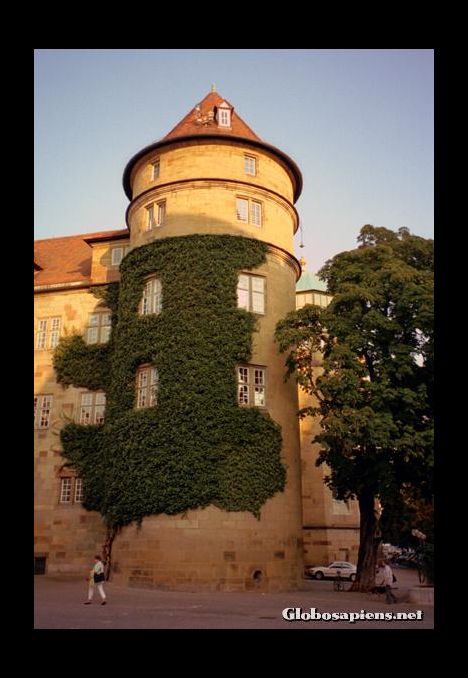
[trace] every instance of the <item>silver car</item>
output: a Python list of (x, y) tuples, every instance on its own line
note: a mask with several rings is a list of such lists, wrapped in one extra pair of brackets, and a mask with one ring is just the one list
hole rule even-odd
[(336, 578), (338, 573), (341, 578), (353, 581), (356, 579), (356, 566), (348, 562), (342, 561), (335, 561), (327, 566), (318, 566), (306, 568), (307, 574), (312, 577), (318, 580), (326, 578)]

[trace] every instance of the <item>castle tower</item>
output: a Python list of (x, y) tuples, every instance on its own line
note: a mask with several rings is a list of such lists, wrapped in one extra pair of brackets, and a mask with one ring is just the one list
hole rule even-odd
[[(161, 140), (139, 151), (126, 166), (123, 179), (124, 189), (130, 201), (127, 214), (131, 250), (127, 260), (129, 267), (135, 250), (165, 240), (187, 249), (186, 267), (195, 268), (196, 251), (191, 245), (205, 247), (204, 240), (194, 241), (197, 236), (204, 236), (214, 255), (210, 265), (219, 266), (229, 255), (230, 243), (261, 241), (265, 252), (264, 260), (255, 266), (247, 261), (237, 269), (237, 306), (254, 314), (256, 322), (250, 359), (235, 364), (238, 409), (256, 409), (281, 427), (280, 463), (285, 471), (284, 490), (275, 492), (263, 502), (257, 514), (244, 510), (235, 510), (238, 504), (236, 499), (189, 510), (182, 514), (145, 516), (139, 526), (132, 524), (122, 529), (113, 546), (113, 580), (134, 585), (187, 589), (199, 588), (233, 590), (282, 590), (295, 588), (302, 575), (302, 542), (299, 438), (297, 420), (297, 388), (292, 380), (284, 384), (284, 357), (278, 353), (274, 340), (276, 322), (295, 307), (295, 284), (301, 270), (293, 254), (293, 236), (298, 227), (298, 216), (293, 204), (301, 192), (301, 174), (293, 161), (278, 149), (263, 142), (239, 117), (231, 104), (213, 91), (196, 106)], [(228, 484), (239, 482), (240, 486), (230, 489), (241, 495), (250, 475), (262, 470), (270, 462), (259, 458), (250, 470), (229, 476)], [(162, 316), (168, 298), (162, 282)], [(170, 351), (180, 351), (175, 331)], [(217, 407), (207, 398), (205, 415), (211, 418), (210, 406)], [(180, 313), (185, 313), (182, 289)], [(159, 271), (146, 270), (147, 279)], [(177, 427), (179, 421), (175, 417), (170, 425)], [(126, 272), (122, 266), (122, 284)], [(242, 447), (242, 439), (233, 445)]]
[(292, 590), (302, 578), (302, 519), (297, 387), (294, 380), (284, 381), (285, 364), (274, 340), (275, 324), (295, 307), (295, 286), (301, 267), (291, 252), (299, 218), (294, 206), (302, 187), (300, 170), (286, 154), (261, 140), (239, 117), (231, 104), (212, 90), (165, 138), (139, 151), (126, 166), (122, 183), (130, 202), (127, 212), (127, 230), (37, 242), (35, 265), (37, 377), (35, 408), (38, 465), (37, 560), (49, 573), (78, 572), (103, 543), (107, 526), (118, 529), (112, 545), (111, 578), (118, 584), (185, 590)]

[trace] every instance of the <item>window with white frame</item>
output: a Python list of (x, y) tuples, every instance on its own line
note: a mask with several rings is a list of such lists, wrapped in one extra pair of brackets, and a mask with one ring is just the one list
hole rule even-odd
[(241, 273), (238, 278), (237, 295), (238, 303), (238, 307), (259, 314), (265, 314), (265, 277)]
[(166, 200), (151, 204), (146, 207), (147, 213), (147, 230), (152, 230), (155, 228), (163, 226), (165, 218), (166, 212)]
[(250, 209), (251, 223), (258, 227), (262, 227), (262, 206), (260, 202), (255, 201), (251, 201)]
[(34, 427), (37, 429), (44, 429), (49, 427), (51, 410), (52, 410), (53, 396), (51, 395), (38, 395), (34, 397)]
[(227, 106), (225, 107), (221, 104), (217, 111), (218, 126), (223, 127), (231, 127), (231, 109)]
[(162, 311), (162, 288), (161, 279), (154, 277), (147, 280), (144, 287), (142, 300), (140, 306), (140, 315), (158, 314)]
[(237, 220), (243, 222), (248, 223), (249, 207), (249, 200), (242, 198), (236, 198), (236, 212)]
[(244, 166), (245, 174), (255, 176), (256, 174), (256, 159), (255, 157), (246, 155), (245, 157), (244, 155)]
[(159, 178), (160, 174), (160, 159), (158, 156), (152, 163), (152, 179), (155, 180)]
[(156, 406), (159, 386), (159, 376), (158, 371), (155, 367), (149, 366), (141, 366), (137, 372), (137, 393), (136, 404), (137, 408), (144, 408)]
[(238, 221), (245, 223), (249, 223), (260, 228), (262, 225), (262, 203), (258, 201), (252, 200), (245, 198), (238, 197), (236, 200), (236, 216)]
[(86, 392), (81, 394), (79, 419), (79, 423), (83, 425), (98, 424), (104, 423), (105, 408), (106, 402), (106, 395), (102, 392)]
[(83, 500), (83, 483), (81, 478), (75, 478), (75, 482), (74, 501), (77, 503), (81, 503)]
[(60, 500), (59, 498), (60, 503), (71, 503), (72, 499), (72, 477), (65, 477), (61, 479), (60, 492)]
[(83, 484), (81, 478), (71, 477), (60, 477), (60, 484), (59, 503), (64, 504), (82, 503), (83, 499)]
[(129, 245), (125, 246), (111, 247), (111, 265), (115, 266), (120, 264), (122, 260), (129, 250)]
[(60, 338), (61, 322), (61, 317), (51, 317), (53, 318), (38, 319), (38, 322), (36, 334), (36, 350), (46, 350), (56, 348)]
[(248, 365), (237, 366), (237, 396), (239, 405), (245, 406), (266, 407), (266, 370), (264, 367)]
[(98, 311), (89, 315), (88, 322), (88, 326), (86, 332), (86, 340), (88, 344), (104, 343), (108, 342), (111, 330), (111, 312), (107, 311)]

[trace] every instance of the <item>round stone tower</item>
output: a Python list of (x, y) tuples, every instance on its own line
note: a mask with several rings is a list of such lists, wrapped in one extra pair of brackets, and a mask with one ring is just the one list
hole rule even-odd
[[(135, 250), (165, 239), (177, 239), (179, 247), (199, 236), (234, 236), (236, 242), (246, 239), (264, 242), (264, 256), (261, 264), (238, 269), (237, 306), (256, 316), (249, 361), (239, 360), (235, 375), (238, 408), (257, 408), (281, 431), (280, 461), (285, 473), (283, 488), (264, 501), (258, 513), (225, 508), (212, 504), (174, 515), (147, 515), (138, 526), (134, 522), (121, 530), (113, 545), (113, 580), (122, 584), (184, 590), (290, 590), (296, 588), (302, 575), (302, 521), (297, 387), (293, 379), (284, 383), (285, 364), (274, 340), (275, 323), (295, 308), (295, 286), (301, 268), (293, 255), (293, 236), (298, 227), (298, 216), (293, 204), (301, 193), (302, 181), (298, 167), (286, 154), (261, 140), (237, 114), (230, 103), (213, 90), (197, 105), (163, 139), (144, 148), (127, 163), (123, 178), (124, 189), (130, 201), (127, 211), (127, 222), (130, 233), (129, 263)], [(164, 313), (166, 299), (163, 280), (161, 318)], [(169, 349), (177, 351), (177, 337)], [(151, 287), (152, 303), (158, 298)], [(181, 425), (178, 418), (174, 418), (173, 427)], [(266, 462), (258, 459), (259, 471)], [(149, 281), (153, 272), (144, 270)], [(241, 448), (242, 440), (234, 442)]]

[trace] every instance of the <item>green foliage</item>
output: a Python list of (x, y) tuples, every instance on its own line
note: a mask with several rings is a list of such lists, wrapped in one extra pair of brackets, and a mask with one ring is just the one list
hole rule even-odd
[(56, 373), (57, 382), (65, 386), (71, 385), (87, 388), (91, 390), (105, 390), (109, 387), (111, 348), (111, 344), (101, 345), (87, 345), (81, 336), (73, 335), (61, 339), (54, 352), (53, 363)]
[[(111, 286), (98, 292), (113, 311), (113, 328), (103, 371), (108, 375), (105, 387), (93, 377), (94, 359), (93, 347), (77, 342), (60, 344), (57, 350), (58, 379), (63, 383), (105, 389), (107, 395), (105, 424), (89, 434), (90, 427), (71, 425), (62, 430), (63, 453), (83, 475), (87, 507), (100, 511), (110, 525), (124, 525), (152, 514), (174, 514), (214, 504), (227, 511), (250, 511), (258, 517), (261, 507), (269, 497), (284, 489), (285, 471), (280, 461), (281, 435), (279, 426), (266, 414), (252, 408), (240, 408), (237, 404), (235, 365), (250, 360), (255, 315), (237, 308), (237, 283), (239, 270), (256, 267), (265, 260), (266, 244), (242, 237), (201, 235), (162, 239), (131, 251), (122, 262), (120, 289)], [(135, 378), (137, 367), (150, 362), (159, 372), (158, 406), (141, 410), (135, 410)], [(161, 314), (140, 316), (138, 311), (146, 276), (156, 273), (162, 282), (163, 305)], [(95, 453), (91, 453), (93, 434), (95, 438)]]
[[(289, 351), (287, 360), (288, 374), (294, 373), (302, 388), (316, 398), (317, 405), (306, 409), (301, 413), (321, 416), (321, 430), (313, 440), (322, 446), (316, 465), (325, 463), (332, 469), (326, 481), (339, 499), (358, 498), (361, 505), (361, 520), (370, 518), (362, 515), (362, 506), (367, 505), (373, 512), (373, 501), (361, 502), (364, 498), (379, 497), (385, 509), (398, 502), (402, 486), (415, 488), (422, 497), (429, 499), (432, 493), (433, 441), (433, 241), (411, 235), (407, 229), (392, 231), (367, 225), (362, 228), (357, 248), (337, 255), (326, 263), (319, 273), (333, 299), (327, 308), (307, 306), (291, 314), (277, 326), (276, 336), (282, 351)], [(317, 370), (317, 349), (322, 348), (322, 373)]]

